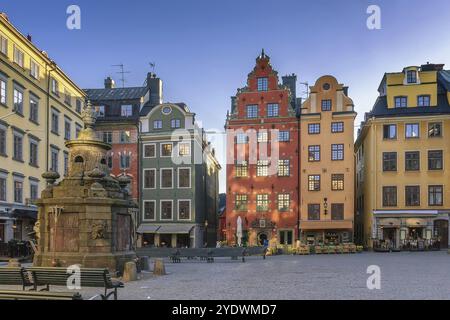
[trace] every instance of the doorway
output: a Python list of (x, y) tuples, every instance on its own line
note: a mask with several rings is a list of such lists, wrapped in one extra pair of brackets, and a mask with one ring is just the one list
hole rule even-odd
[(260, 246), (264, 245), (264, 244), (268, 239), (268, 237), (266, 233), (260, 233), (258, 236), (258, 241), (259, 245), (262, 245)]
[(440, 243), (440, 248), (443, 249), (447, 249), (449, 246), (449, 222), (446, 220), (436, 220), (434, 223), (434, 232), (435, 236)]
[(280, 241), (279, 241), (281, 245), (292, 245), (293, 243), (293, 232), (290, 230), (283, 230), (279, 231), (279, 237)]
[(384, 240), (389, 242), (389, 248), (396, 248), (397, 246), (397, 228), (386, 228), (386, 226), (383, 230), (383, 238)]

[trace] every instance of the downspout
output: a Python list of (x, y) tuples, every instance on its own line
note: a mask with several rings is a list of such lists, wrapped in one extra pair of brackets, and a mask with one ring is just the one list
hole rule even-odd
[(50, 102), (50, 91), (51, 75), (50, 77), (51, 72), (55, 70), (55, 65), (56, 65), (54, 61), (51, 61), (51, 68), (47, 70), (47, 98), (46, 119), (46, 171), (49, 171), (49, 144), (50, 128), (49, 123), (50, 107), (51, 109)]
[(300, 147), (300, 136), (301, 138), (300, 130), (301, 126), (300, 123), (301, 107), (301, 103), (300, 106), (297, 112), (297, 140), (298, 160), (297, 162), (298, 172), (297, 176), (298, 182), (297, 181), (298, 187), (298, 191), (297, 212), (297, 239), (300, 243), (301, 238), (300, 233), (300, 220), (301, 216), (300, 213), (301, 199), (300, 195), (301, 185), (301, 168), (300, 161), (301, 157), (300, 156), (301, 152)]

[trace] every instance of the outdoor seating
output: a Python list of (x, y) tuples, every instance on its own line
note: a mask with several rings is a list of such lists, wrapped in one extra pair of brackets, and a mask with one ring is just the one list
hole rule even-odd
[(23, 268), (19, 267), (0, 267), (0, 285), (11, 285), (22, 286), (23, 290), (24, 290), (28, 287), (34, 286), (29, 276), (28, 272)]
[(0, 290), (0, 300), (82, 300), (82, 296), (78, 293), (66, 292), (53, 292), (31, 291), (20, 291)]

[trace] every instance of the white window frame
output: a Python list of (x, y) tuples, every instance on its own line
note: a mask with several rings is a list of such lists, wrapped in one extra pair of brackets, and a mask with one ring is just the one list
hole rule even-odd
[[(131, 117), (133, 114), (133, 105), (129, 104), (125, 104), (121, 105), (121, 116), (124, 117)], [(128, 111), (130, 111), (129, 113), (128, 115)], [(124, 112), (125, 111), (127, 112)]]
[[(187, 157), (191, 156), (191, 143), (189, 142), (179, 142), (177, 145), (178, 149), (177, 152), (179, 157)], [(182, 155), (180, 154), (181, 150), (181, 145), (187, 145), (188, 147), (188, 152), (189, 150), (188, 154)]]
[[(192, 177), (192, 172), (191, 167), (180, 167), (178, 168), (177, 169), (177, 188), (180, 189), (191, 189), (192, 185), (192, 181), (191, 183)], [(189, 187), (180, 187), (180, 170), (185, 170), (183, 169), (188, 169), (189, 171)]]
[[(174, 220), (173, 211), (174, 207), (173, 206), (173, 200), (171, 199), (160, 199), (160, 220), (163, 221), (172, 221)], [(162, 203), (164, 202), (171, 202), (172, 206), (171, 207), (171, 217), (173, 218), (169, 219), (163, 219), (162, 216)]]
[[(165, 189), (167, 190), (174, 189), (174, 177), (173, 173), (174, 169), (172, 168), (160, 168), (160, 185), (160, 189)], [(171, 187), (163, 187), (163, 183), (162, 182), (163, 176), (162, 171), (164, 170), (171, 170), (172, 174), (171, 179)]]
[(18, 65), (23, 68), (24, 68), (24, 64), (25, 56), (24, 52), (16, 45), (14, 43), (13, 57), (13, 61)]
[[(145, 221), (156, 221), (157, 214), (156, 209), (157, 209), (156, 204), (156, 200), (143, 200), (142, 204), (142, 220)], [(154, 219), (146, 219), (145, 216), (145, 203), (147, 203), (147, 202), (151, 203), (152, 201), (154, 204), (154, 211), (155, 209), (154, 215)]]
[(40, 72), (40, 67), (38, 63), (35, 60), (31, 59), (30, 60), (30, 76), (37, 80), (39, 80)]
[(8, 96), (8, 84), (7, 79), (0, 76), (0, 104), (6, 105), (7, 104)]
[[(143, 175), (142, 188), (145, 190), (149, 190), (156, 189), (157, 180), (156, 169), (157, 168), (151, 168), (147, 169), (143, 169)], [(155, 173), (155, 180), (154, 187), (145, 187), (145, 172), (148, 171), (154, 171)]]
[[(192, 218), (192, 200), (190, 199), (178, 199), (177, 202), (177, 219), (180, 221), (190, 221)], [(189, 218), (187, 219), (181, 219), (180, 216), (180, 203), (181, 201), (185, 201), (189, 202)]]
[[(173, 143), (174, 142), (160, 142), (160, 157), (163, 158), (171, 158), (174, 152)], [(163, 150), (162, 146), (166, 144), (170, 144), (172, 147), (171, 155), (169, 156), (163, 156), (162, 153), (162, 148)]]
[(8, 39), (5, 35), (1, 34), (0, 35), (0, 53), (1, 53), (7, 56), (8, 54)]
[[(149, 159), (150, 158), (156, 158), (157, 149), (156, 147), (156, 143), (147, 143), (143, 145), (143, 158)], [(154, 156), (149, 156), (151, 157), (145, 156), (145, 148), (146, 146), (150, 146), (153, 145), (154, 147)]]

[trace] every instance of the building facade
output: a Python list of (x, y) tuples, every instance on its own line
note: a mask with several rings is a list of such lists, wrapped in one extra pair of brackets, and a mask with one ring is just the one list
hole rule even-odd
[(414, 66), (405, 68), (402, 72), (386, 73), (383, 78), (379, 87), (379, 96), (371, 112), (367, 114), (361, 126), (355, 146), (357, 171), (356, 175), (357, 191), (356, 203), (358, 240), (370, 248), (400, 250), (404, 249), (447, 248), (449, 244), (448, 233), (448, 220), (450, 209), (450, 171), (448, 165), (450, 154), (449, 136), (450, 130), (450, 72), (443, 69), (443, 65), (427, 64), (419, 67)]
[(341, 84), (332, 76), (323, 76), (316, 81), (315, 85), (311, 87), (310, 95), (302, 105), (300, 118), (301, 122), (300, 145), (300, 204), (301, 218), (300, 225), (302, 242), (310, 244), (335, 244), (353, 241), (354, 215), (354, 195), (355, 191), (354, 178), (354, 122), (356, 115), (353, 102), (347, 95), (347, 87)]
[[(281, 244), (292, 245), (298, 237), (299, 210), (298, 206), (299, 152), (299, 122), (296, 116), (295, 75), (283, 77), (283, 84), (279, 84), (278, 74), (271, 66), (269, 57), (263, 51), (256, 60), (256, 65), (248, 77), (246, 87), (239, 89), (236, 96), (232, 98), (232, 105), (226, 121), (227, 139), (227, 166), (226, 231), (228, 245), (238, 244), (238, 236), (244, 245), (260, 245), (268, 241), (272, 245)], [(243, 225), (237, 225), (239, 216)], [(238, 229), (242, 229), (242, 235), (238, 234)]]
[(218, 203), (218, 174), (220, 166), (215, 157), (215, 153), (206, 139), (205, 132), (195, 124), (195, 114), (183, 103), (166, 103), (155, 106), (144, 108), (141, 113), (140, 122), (141, 133), (140, 138), (140, 156), (142, 181), (140, 185), (140, 225), (137, 232), (142, 235), (141, 246), (193, 247), (214, 246), (216, 239)]
[(33, 203), (39, 196), (46, 184), (40, 176), (47, 171), (57, 171), (61, 177), (68, 173), (68, 151), (64, 142), (75, 138), (83, 127), (80, 113), (84, 107), (85, 94), (44, 51), (39, 50), (33, 43), (31, 37), (22, 35), (11, 23), (3, 12), (0, 16), (0, 157), (2, 165), (0, 167), (0, 243), (13, 239), (27, 240), (32, 232), (37, 214), (37, 208)]

